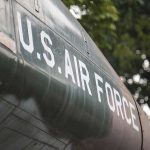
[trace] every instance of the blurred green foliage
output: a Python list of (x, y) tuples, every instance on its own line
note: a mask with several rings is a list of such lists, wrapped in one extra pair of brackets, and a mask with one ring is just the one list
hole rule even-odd
[[(134, 96), (136, 92), (138, 103), (143, 98), (145, 102), (149, 99), (148, 103), (150, 104), (150, 67), (144, 68), (143, 64), (146, 60), (150, 61), (150, 0), (61, 0), (69, 7), (75, 5), (79, 6), (80, 10), (86, 12), (79, 21), (92, 38), (97, 45), (101, 50), (109, 61), (119, 75), (120, 76), (124, 77), (124, 81), (127, 86)], [(139, 74), (141, 78), (140, 82), (135, 82), (133, 79), (134, 74)]]

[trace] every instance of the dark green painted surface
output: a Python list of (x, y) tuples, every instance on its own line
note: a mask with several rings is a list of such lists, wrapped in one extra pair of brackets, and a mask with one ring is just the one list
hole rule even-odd
[[(6, 35), (12, 39), (16, 38), (17, 53), (15, 55), (4, 43), (0, 45), (0, 95), (1, 99), (0, 108), (4, 114), (0, 126), (1, 131), (0, 138), (14, 134), (15, 140), (20, 139), (21, 143), (19, 148), (15, 145), (18, 149), (27, 148), (32, 149), (34, 143), (38, 143), (37, 148), (50, 149), (63, 149), (66, 144), (66, 149), (98, 150), (96, 149), (110, 150), (128, 150), (130, 149), (141, 150), (142, 144), (142, 140), (141, 125), (139, 119), (138, 111), (134, 101), (126, 88), (121, 82), (118, 77), (105, 58), (79, 24), (68, 12), (68, 11), (61, 2), (49, 0), (39, 1), (40, 11), (36, 12), (33, 0), (24, 1), (18, 0), (18, 3), (12, 0), (13, 14), (14, 16), (15, 34), (11, 31), (12, 36)], [(0, 148), (5, 149), (11, 149), (1, 143)], [(98, 83), (96, 83), (95, 72), (99, 77)], [(123, 96), (128, 100), (123, 106)], [(7, 142), (6, 145), (11, 142), (16, 143), (10, 137), (10, 142)], [(45, 37), (42, 43), (42, 33)], [(115, 98), (115, 91), (119, 93)], [(98, 92), (98, 86), (102, 91)], [(97, 93), (100, 93), (100, 100)], [(22, 26), (22, 31), (18, 29)], [(105, 86), (110, 85), (110, 89)], [(107, 103), (110, 99), (110, 105)], [(68, 76), (64, 75), (68, 72)], [(6, 34), (2, 29), (1, 31)], [(26, 46), (23, 45), (23, 41)]]

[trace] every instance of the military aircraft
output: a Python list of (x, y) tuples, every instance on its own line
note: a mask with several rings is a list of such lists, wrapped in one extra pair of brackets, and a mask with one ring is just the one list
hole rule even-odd
[(86, 32), (74, 17), (70, 13), (63, 3), (59, 0), (0, 0), (0, 150), (150, 150), (150, 123), (139, 106), (104, 56)]

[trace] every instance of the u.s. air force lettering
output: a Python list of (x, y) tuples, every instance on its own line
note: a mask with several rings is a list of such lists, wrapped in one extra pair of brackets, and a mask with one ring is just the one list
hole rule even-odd
[[(50, 35), (50, 29), (45, 29), (43, 26), (36, 28), (36, 23), (26, 16), (22, 17), (24, 16), (19, 12), (17, 12), (17, 16), (19, 36), (20, 40), (21, 51), (26, 54), (27, 52), (27, 55), (31, 55), (31, 58), (38, 59), (34, 61), (39, 61), (39, 63), (42, 63), (47, 66), (51, 70), (57, 68), (57, 74), (62, 76), (66, 81), (68, 80), (72, 82), (72, 84), (78, 88), (82, 89), (82, 92), (88, 93), (92, 100), (100, 101), (99, 102), (101, 105), (102, 101), (107, 101), (107, 104), (109, 108), (113, 113), (117, 113), (117, 116), (123, 118), (121, 119), (127, 123), (127, 124), (132, 126), (135, 131), (139, 131), (139, 127), (137, 124), (136, 109), (134, 104), (127, 100), (127, 98), (123, 95), (122, 95), (120, 91), (116, 88), (114, 83), (109, 82), (108, 77), (104, 78), (100, 73), (96, 72), (96, 68), (94, 72), (90, 71), (85, 61), (82, 61), (86, 58), (82, 59), (81, 58), (86, 56), (83, 56), (77, 57), (80, 56), (75, 54), (79, 53), (76, 50), (76, 53), (72, 54), (68, 48), (64, 46), (61, 50), (61, 54), (64, 58), (62, 63), (60, 65), (56, 58), (58, 57), (54, 52), (56, 48), (60, 45), (56, 45), (56, 47), (53, 47), (53, 43), (55, 39), (56, 38), (54, 34)], [(93, 95), (96, 90), (97, 98), (98, 99), (93, 99)], [(94, 80), (96, 82), (91, 82), (91, 80), (93, 81)], [(62, 69), (62, 65), (64, 66)], [(34, 32), (37, 31), (38, 29), (38, 32)], [(88, 62), (91, 63), (92, 65), (92, 62)]]

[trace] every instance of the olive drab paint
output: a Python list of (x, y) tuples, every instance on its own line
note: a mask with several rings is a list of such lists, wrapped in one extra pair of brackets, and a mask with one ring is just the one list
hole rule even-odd
[(64, 149), (73, 150), (97, 150), (101, 149), (106, 150), (150, 150), (150, 145), (149, 139), (150, 135), (149, 129), (150, 127), (149, 122), (130, 93), (121, 81), (116, 73), (94, 42), (75, 18), (70, 13), (61, 0), (11, 0), (7, 1), (0, 0), (0, 93), (0, 121), (0, 149), (4, 150), (17, 149), (39, 149), (43, 150), (48, 149), (60, 150)]
[[(102, 99), (102, 95), (106, 96), (107, 103), (109, 107), (112, 112), (116, 112), (118, 117), (125, 121), (128, 125), (132, 125), (133, 129), (139, 132), (139, 127), (136, 122), (137, 122), (137, 119), (135, 115), (136, 111), (135, 112), (136, 109), (134, 105), (126, 100), (125, 96), (121, 95), (118, 90), (117, 90), (107, 81), (102, 78), (99, 74), (95, 73), (96, 72), (90, 73), (94, 76), (90, 76), (89, 72), (91, 71), (87, 68), (87, 65), (76, 56), (75, 55), (71, 57), (70, 55), (72, 55), (69, 51), (69, 49), (62, 49), (62, 51), (65, 51), (64, 58), (65, 63), (64, 64), (64, 69), (62, 75), (64, 75), (66, 79), (70, 79), (70, 81), (84, 91), (85, 91), (92, 97), (92, 91), (97, 91), (97, 98), (96, 100), (100, 102), (100, 103), (106, 99)], [(45, 65), (47, 65), (51, 68), (53, 69), (54, 67), (58, 65), (55, 59), (56, 56), (54, 55), (52, 47), (53, 44), (52, 37), (42, 29), (39, 36), (38, 34), (37, 37), (33, 37), (32, 25), (32, 21), (27, 17), (26, 18), (26, 25), (27, 23), (26, 29), (28, 33), (28, 43), (24, 41), (24, 36), (22, 24), (22, 16), (20, 12), (17, 12), (18, 23), (19, 31), (20, 42), (23, 48), (22, 51), (26, 51), (26, 52), (31, 54), (38, 49), (34, 43), (34, 41), (38, 39), (40, 42), (43, 48), (43, 54), (41, 54), (37, 53), (41, 56), (39, 57), (43, 57), (45, 61)], [(93, 89), (91, 89), (90, 84), (91, 86), (90, 80), (92, 79), (95, 78), (95, 84)], [(129, 116), (127, 116), (127, 109), (131, 110)], [(102, 88), (102, 84), (106, 85), (104, 87), (106, 88)], [(60, 73), (61, 68), (59, 68), (59, 72), (57, 73)], [(91, 102), (93, 100), (95, 100), (91, 98)]]

